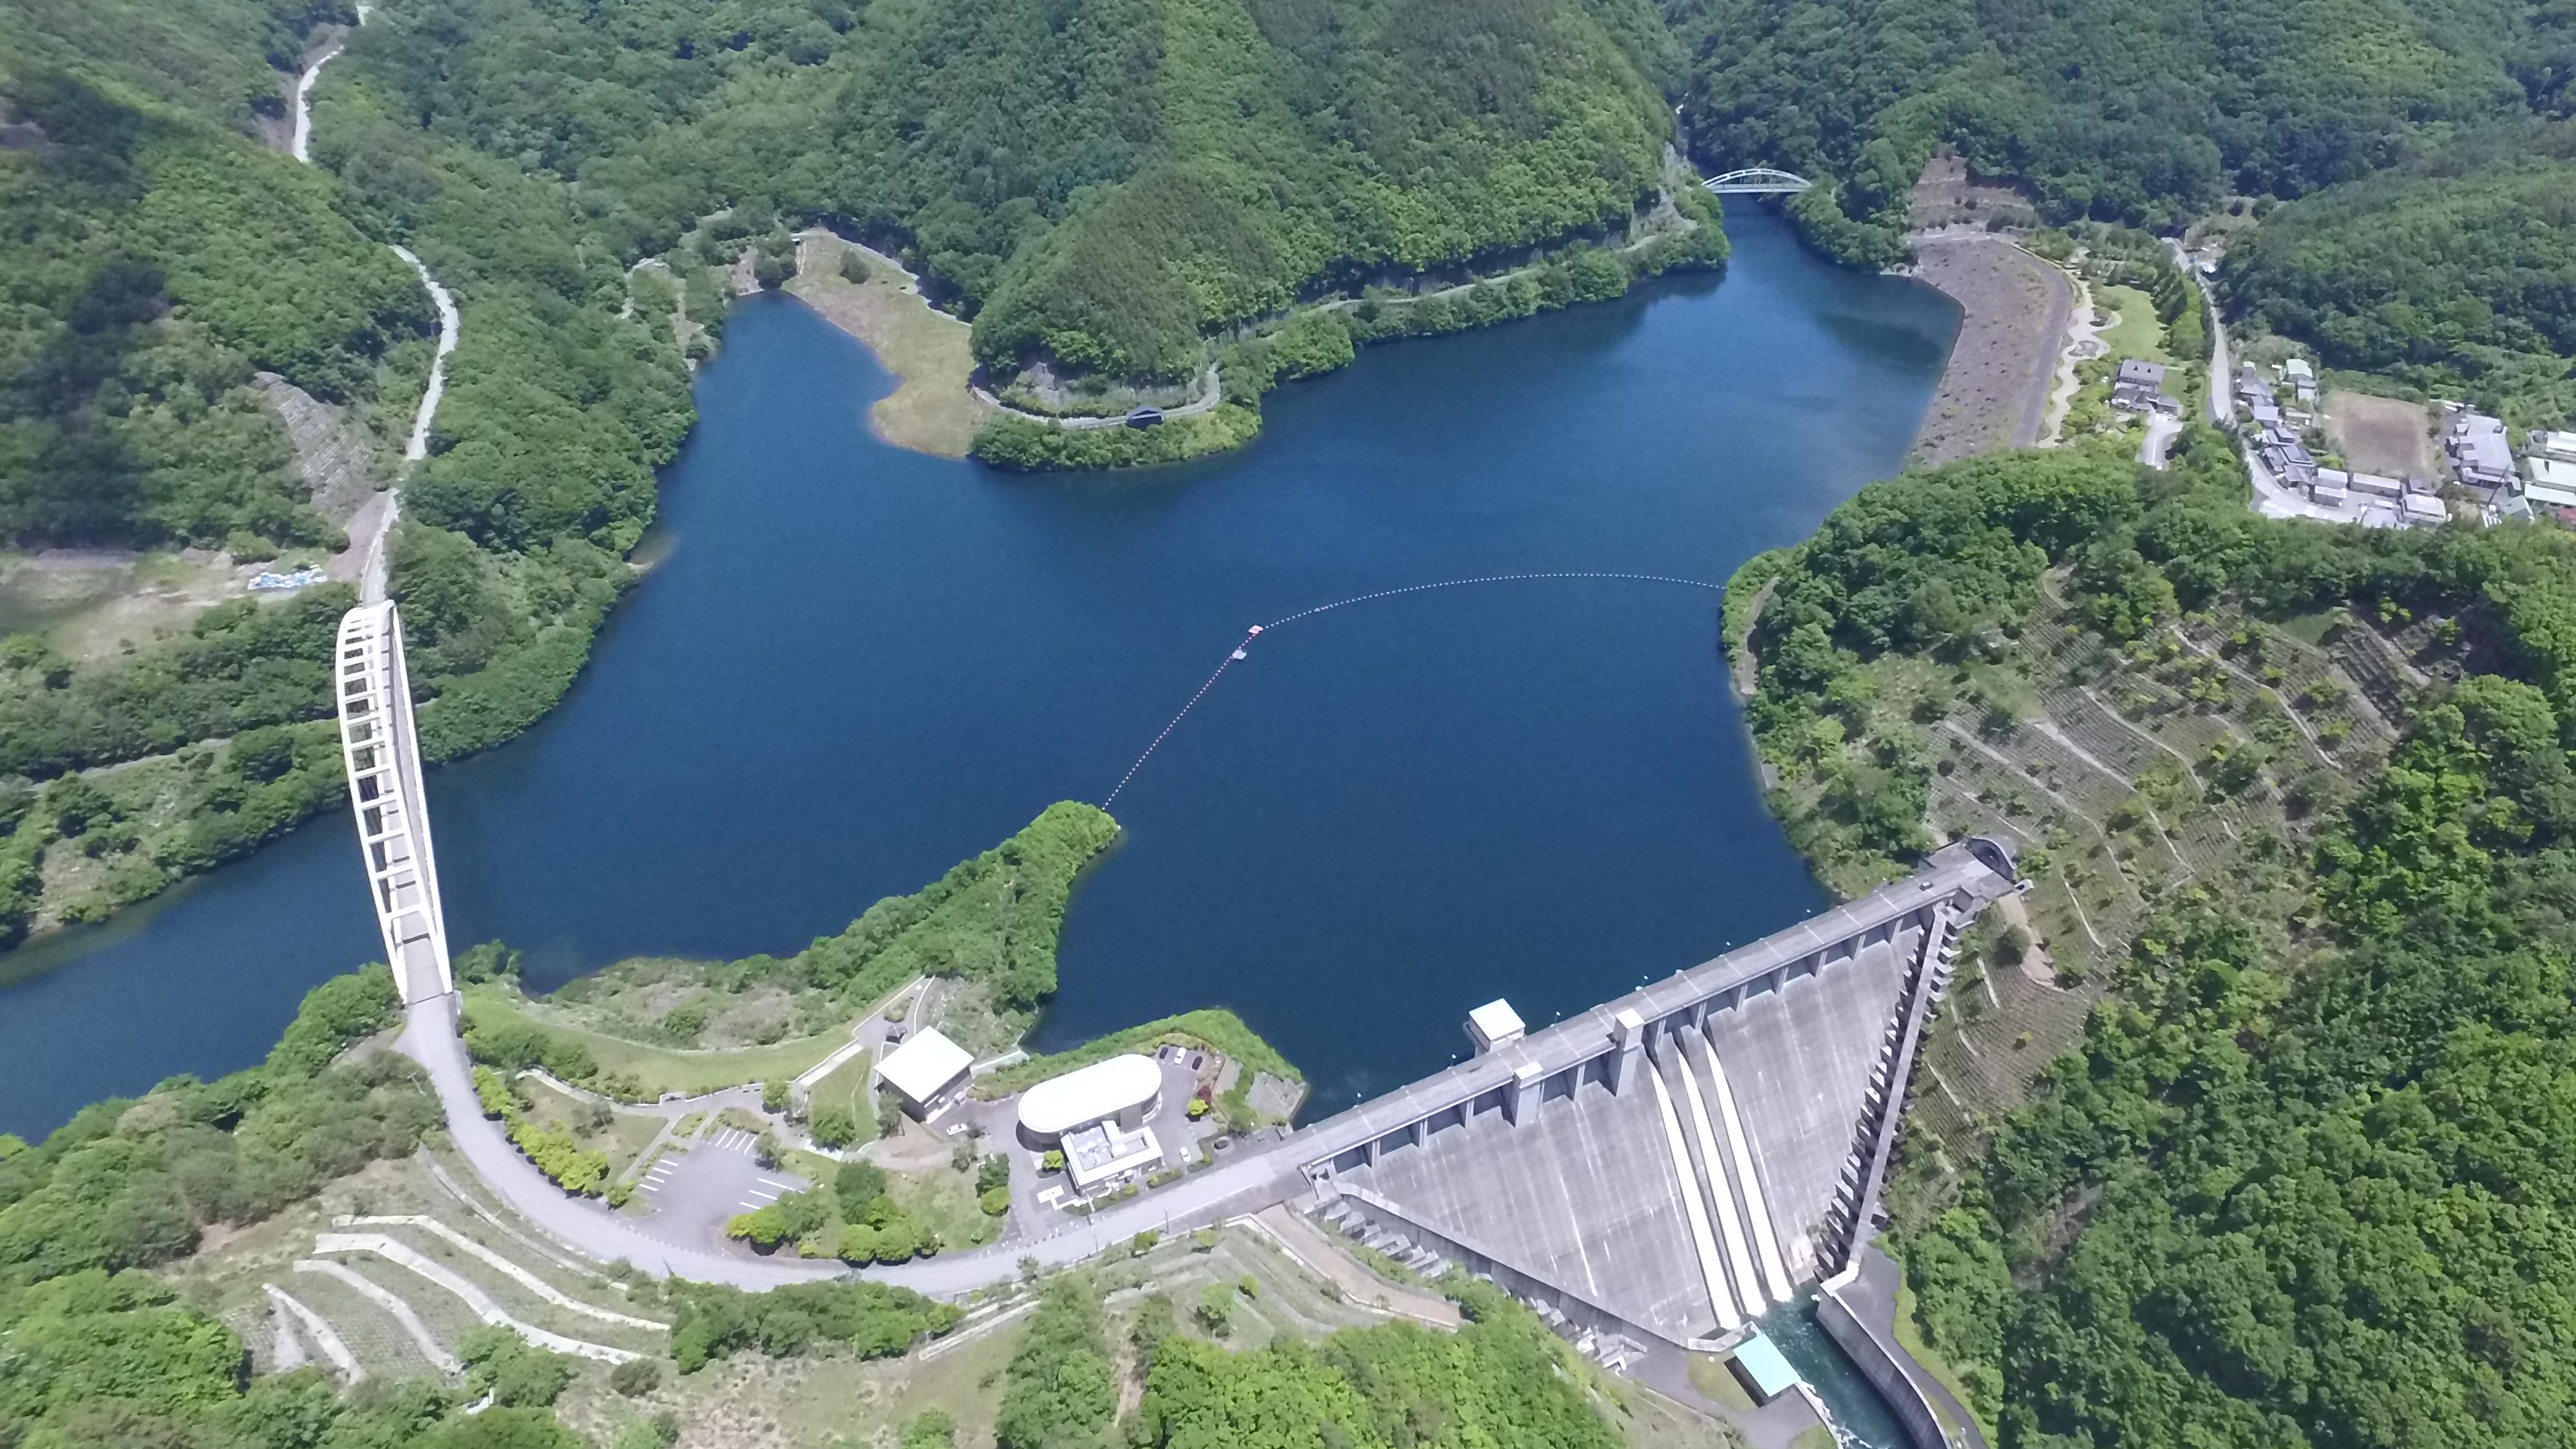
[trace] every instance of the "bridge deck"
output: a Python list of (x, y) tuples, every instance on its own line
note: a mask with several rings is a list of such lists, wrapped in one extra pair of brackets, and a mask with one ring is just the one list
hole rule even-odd
[(398, 608), (391, 601), (360, 605), (344, 614), (337, 636), (335, 681), (340, 733), (351, 802), (385, 952), (401, 998), (406, 1004), (433, 999), (453, 990), (432, 839), (427, 813)]

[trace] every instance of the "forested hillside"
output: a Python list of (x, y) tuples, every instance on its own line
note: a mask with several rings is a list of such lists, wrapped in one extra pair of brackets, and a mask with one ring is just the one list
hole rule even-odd
[(2560, 1338), (2572, 1314), (2576, 1021), (2570, 1014), (2571, 706), (2576, 706), (2576, 542), (2553, 530), (2337, 531), (2252, 516), (2226, 441), (2198, 429), (2169, 476), (2082, 450), (2004, 455), (1873, 486), (1800, 547), (1756, 561), (1730, 605), (1761, 663), (1756, 738), (1785, 779), (1776, 801), (1809, 856), (1846, 882), (1883, 875), (1935, 833), (1993, 832), (2021, 849), (2032, 929), (1993, 927), (1953, 997), (1909, 1115), (1894, 1234), (1934, 1344), (2005, 1444), (2395, 1444), (2552, 1441), (2576, 1409)]
[[(1449, 267), (1621, 224), (1656, 192), (1667, 125), (1660, 94), (1587, 7), (1556, 0), (1407, 0), (1389, 5), (1317, 0), (1134, 0), (1086, 7), (1064, 35), (1103, 79), (1151, 67), (1149, 86), (1111, 81), (1091, 103), (1111, 108), (1104, 127), (1066, 127), (1034, 173), (997, 185), (988, 201), (955, 184), (981, 168), (938, 165), (946, 198), (924, 187), (923, 160), (992, 148), (977, 124), (902, 134), (925, 116), (982, 117), (938, 102), (987, 78), (944, 59), (956, 53), (999, 61), (1006, 98), (1040, 78), (1003, 57), (1036, 33), (1037, 4), (971, 9), (923, 5), (948, 35), (898, 52), (906, 66), (847, 93), (848, 152), (865, 160), (845, 182), (848, 210), (942, 233), (971, 214), (976, 229), (931, 252), (980, 312), (976, 351), (990, 369), (1042, 358), (1111, 375), (1184, 376), (1198, 363), (1202, 328), (1280, 310), (1310, 286)], [(1023, 125), (1047, 126), (1051, 116), (1001, 100)], [(1056, 45), (1040, 45), (1033, 58), (1064, 64)]]
[(1705, 156), (1779, 161), (1837, 182), (1801, 200), (1802, 219), (1837, 252), (1880, 260), (1892, 257), (1907, 196), (1935, 142), (1954, 141), (1981, 171), (2026, 183), (2052, 212), (2158, 227), (2206, 210), (2231, 195), (2294, 197), (2370, 174), (2442, 140), (2448, 130), (2523, 109), (2527, 97), (2512, 68), (2539, 44), (2520, 4), (2421, 0), (2086, 0), (2059, 6), (1861, 0), (1667, 0), (1675, 30), (1696, 57), (1687, 101), (1694, 148)]
[(339, 534), (310, 509), (283, 430), (251, 387), (253, 370), (271, 370), (327, 401), (371, 399), (389, 348), (435, 328), (428, 301), (405, 267), (337, 211), (335, 188), (239, 132), (256, 114), (280, 109), (267, 54), (299, 55), (301, 30), (259, 4), (220, 0), (183, 24), (155, 5), (48, 3), (13, 15), (11, 48), (0, 59), (0, 207), (13, 221), (0, 238), (0, 539), (21, 544), (237, 544), (248, 557), (281, 545), (334, 543)]
[(1907, 195), (1936, 143), (1955, 144), (1980, 172), (2021, 184), (2053, 222), (2085, 217), (2168, 230), (2227, 204), (2269, 211), (2254, 253), (2228, 269), (2230, 307), (2314, 344), (2332, 366), (2393, 372), (2432, 391), (2470, 393), (2526, 422), (2554, 422), (2567, 411), (2569, 220), (2563, 198), (2576, 193), (2576, 141), (2565, 132), (2576, 31), (2563, 7), (2494, 0), (2088, 0), (2052, 6), (1944, 0), (1665, 0), (1677, 34), (1694, 57), (1687, 104), (1692, 150), (1709, 166), (1778, 162), (1825, 181), (1790, 206), (1809, 239), (1845, 260), (1884, 266), (1902, 256)]
[[(1394, 0), (1110, 0), (958, 6), (895, 0), (865, 6), (773, 0), (709, 9), (668, 0), (581, 9), (511, 0), (419, 0), (392, 8), (355, 53), (390, 107), (427, 133), (570, 186), (602, 244), (625, 259), (667, 249), (704, 216), (733, 206), (748, 236), (794, 221), (821, 221), (908, 253), (946, 303), (977, 322), (976, 353), (1002, 377), (1031, 360), (1121, 378), (1186, 378), (1200, 365), (1204, 329), (1276, 311), (1314, 287), (1459, 266), (1618, 227), (1656, 194), (1667, 127), (1658, 81), (1675, 68), (1668, 38), (1645, 0)], [(391, 159), (379, 144), (327, 127), (360, 185), (377, 186)]]
[(2374, 178), (2333, 188), (2273, 211), (2225, 275), (2226, 291), (2252, 321), (2313, 342), (2328, 361), (2343, 368), (2386, 373), (2432, 396), (2466, 395), (2500, 411), (2517, 426), (2559, 426), (2576, 413), (2576, 130), (2561, 122), (2484, 138)]

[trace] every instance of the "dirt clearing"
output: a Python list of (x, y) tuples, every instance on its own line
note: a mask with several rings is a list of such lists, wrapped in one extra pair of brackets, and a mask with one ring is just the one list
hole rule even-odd
[(2429, 478), (2433, 476), (2429, 418), (2425, 407), (2413, 402), (2339, 390), (2326, 394), (2323, 408), (2325, 428), (2334, 448), (2354, 470), (2400, 478)]
[[(61, 549), (32, 555), (0, 552), (0, 635), (25, 631), (44, 635), (61, 654), (76, 661), (99, 659), (179, 633), (206, 609), (244, 594), (247, 581), (266, 564), (235, 564), (224, 554), (192, 549), (176, 553)], [(319, 548), (290, 550), (285, 562), (327, 564), (334, 556)]]

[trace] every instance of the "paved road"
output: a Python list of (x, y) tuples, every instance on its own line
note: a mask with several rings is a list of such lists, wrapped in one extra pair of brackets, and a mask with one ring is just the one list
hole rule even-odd
[(2144, 465), (2161, 470), (2166, 467), (2171, 444), (2181, 433), (2183, 426), (2181, 419), (2158, 412), (2147, 415), (2145, 434), (2141, 444), (2139, 460)]
[(2232, 381), (2226, 331), (2222, 321), (2218, 301), (2207, 279), (2191, 256), (2179, 243), (2168, 239), (2168, 246), (2177, 265), (2187, 273), (2198, 287), (2205, 302), (2212, 348), (2207, 392), (2209, 420), (2214, 425), (2225, 426), (2233, 421)]
[[(508, 1141), (500, 1124), (483, 1116), (473, 1091), (469, 1061), (456, 1034), (453, 997), (413, 1004), (397, 1048), (427, 1069), (457, 1148), (487, 1188), (530, 1224), (586, 1256), (604, 1262), (623, 1259), (649, 1272), (760, 1290), (849, 1274), (837, 1262), (758, 1257), (714, 1247), (692, 1247), (665, 1237), (591, 1199), (568, 1196), (541, 1175)], [(893, 1267), (868, 1269), (862, 1276), (948, 1299), (1016, 1277), (1023, 1257), (1052, 1268), (1078, 1263), (1147, 1229), (1172, 1231), (1256, 1211), (1304, 1190), (1292, 1157), (1274, 1142), (1153, 1192), (1034, 1241), (1010, 1242)]]
[[(1963, 844), (1937, 851), (1924, 871), (1743, 947), (1283, 1137), (1239, 1143), (1219, 1164), (1084, 1219), (1063, 1218), (1050, 1234), (868, 1271), (866, 1276), (947, 1298), (1013, 1277), (1024, 1256), (1048, 1267), (1074, 1264), (1149, 1229), (1171, 1232), (1258, 1211), (1306, 1191), (1300, 1163), (1330, 1159), (1510, 1083), (1529, 1067), (1546, 1077), (1599, 1055), (1614, 1038), (1622, 1011), (1653, 1021), (1957, 891), (1989, 899), (2007, 887)], [(568, 1197), (539, 1174), (480, 1110), (450, 995), (414, 1005), (398, 1048), (427, 1067), (458, 1148), (486, 1184), (529, 1222), (599, 1261), (626, 1260), (649, 1271), (763, 1289), (846, 1271), (837, 1263), (757, 1257), (718, 1246), (693, 1247), (664, 1238), (683, 1236), (667, 1221), (652, 1233), (594, 1201)]]
[[(1067, 430), (1087, 430), (1125, 426), (1126, 414), (1103, 416), (1078, 414), (1056, 415), (1026, 411), (1006, 403), (987, 389), (970, 384), (970, 389), (977, 398), (1009, 415), (1028, 421)], [(1197, 395), (1189, 402), (1159, 409), (1164, 420), (1193, 416), (1213, 410), (1222, 401), (1223, 393), (1217, 366), (1210, 364), (1196, 383)]]

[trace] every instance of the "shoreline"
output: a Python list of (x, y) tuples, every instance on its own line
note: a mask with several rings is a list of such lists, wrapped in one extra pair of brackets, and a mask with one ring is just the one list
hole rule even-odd
[[(897, 388), (869, 407), (869, 430), (883, 442), (911, 451), (955, 459), (966, 458), (976, 435), (997, 410), (976, 396), (969, 385), (974, 363), (970, 342), (971, 325), (933, 309), (921, 295), (917, 278), (891, 257), (818, 228), (798, 233), (798, 271), (781, 289), (867, 348), (880, 366), (897, 378)], [(852, 284), (838, 273), (841, 257), (852, 252), (867, 260), (867, 281)]]

